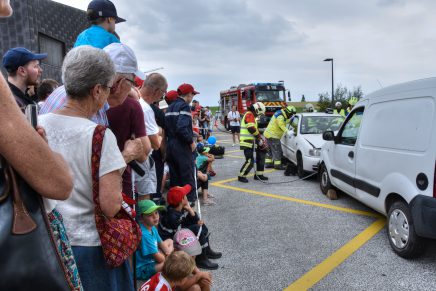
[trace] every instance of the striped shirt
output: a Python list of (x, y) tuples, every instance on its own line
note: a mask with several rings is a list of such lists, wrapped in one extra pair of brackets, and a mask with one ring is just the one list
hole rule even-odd
[[(39, 115), (47, 114), (63, 107), (67, 100), (67, 95), (64, 86), (59, 86), (56, 90), (52, 92), (46, 100), (44, 105), (40, 108)], [(105, 112), (109, 109), (109, 104), (106, 102), (103, 107), (103, 108), (98, 111), (95, 116), (91, 118), (92, 121), (100, 125), (109, 126), (108, 120)]]

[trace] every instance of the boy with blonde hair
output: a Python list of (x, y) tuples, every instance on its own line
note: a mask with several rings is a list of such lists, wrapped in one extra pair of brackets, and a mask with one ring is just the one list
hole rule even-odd
[[(182, 251), (177, 251), (170, 254), (167, 258), (163, 266), (162, 272), (157, 273), (141, 286), (140, 291), (172, 291), (176, 286), (183, 285), (189, 275), (191, 275), (195, 267), (195, 262), (193, 258), (186, 253)], [(186, 291), (191, 291), (198, 290), (198, 287), (194, 287), (189, 289)]]

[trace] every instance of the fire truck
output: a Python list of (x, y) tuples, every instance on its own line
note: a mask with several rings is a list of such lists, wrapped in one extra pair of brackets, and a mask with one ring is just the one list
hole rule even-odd
[[(265, 116), (261, 116), (258, 121), (259, 128), (265, 128), (276, 110), (286, 107), (286, 90), (282, 81), (278, 83), (261, 83), (241, 84), (237, 86), (233, 86), (229, 89), (220, 91), (220, 105), (221, 121), (226, 127), (228, 129), (229, 124), (227, 120), (227, 116), (233, 105), (235, 105), (241, 116), (246, 112), (250, 105), (256, 102), (262, 102), (266, 108), (266, 112)], [(290, 94), (288, 91), (288, 97), (290, 100)]]

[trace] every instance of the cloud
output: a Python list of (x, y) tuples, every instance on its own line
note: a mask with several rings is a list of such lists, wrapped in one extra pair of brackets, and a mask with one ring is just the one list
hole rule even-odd
[[(334, 58), (335, 84), (340, 83), (350, 88), (361, 85), (364, 92), (368, 93), (380, 87), (378, 80), (385, 86), (400, 82), (434, 75), (436, 36), (433, 31), (436, 23), (433, 13), (436, 9), (436, 0), (379, 0), (357, 1), (335, 0), (324, 1), (318, 0), (211, 0), (207, 1), (195, 0), (172, 1), (133, 0), (127, 1), (113, 0), (121, 17), (126, 18), (128, 22), (116, 25), (122, 41), (133, 47), (143, 69), (166, 67), (162, 72), (168, 78), (171, 89), (184, 82), (192, 83), (202, 93), (198, 98), (210, 105), (217, 103), (220, 90), (242, 83), (284, 80), (297, 102), (304, 93), (307, 100), (317, 99), (317, 93), (331, 91), (331, 64), (322, 61), (326, 58)], [(88, 0), (69, 1), (85, 10)], [(67, 0), (58, 0), (67, 4)]]
[[(303, 40), (303, 36), (296, 31), (291, 23), (282, 16), (278, 15), (264, 15), (252, 9), (242, 0), (218, 0), (204, 1), (200, 0), (182, 1), (160, 0), (162, 1), (141, 1), (141, 5), (129, 13), (128, 21), (124, 27), (120, 25), (119, 31), (125, 33), (134, 30), (137, 43), (141, 39), (142, 48), (146, 50), (178, 50), (182, 48), (186, 50), (196, 50), (215, 51), (232, 49), (241, 51), (248, 50), (261, 51), (277, 45)], [(120, 2), (120, 12), (127, 8), (124, 2)]]

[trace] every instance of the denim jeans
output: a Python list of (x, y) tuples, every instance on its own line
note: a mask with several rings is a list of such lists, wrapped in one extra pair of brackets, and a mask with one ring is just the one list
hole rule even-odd
[(98, 291), (102, 290), (109, 291), (127, 291), (134, 290), (133, 277), (128, 261), (124, 262), (124, 264), (116, 268), (109, 267), (105, 262), (101, 246), (95, 247), (73, 246), (72, 248), (77, 265), (84, 291)]

